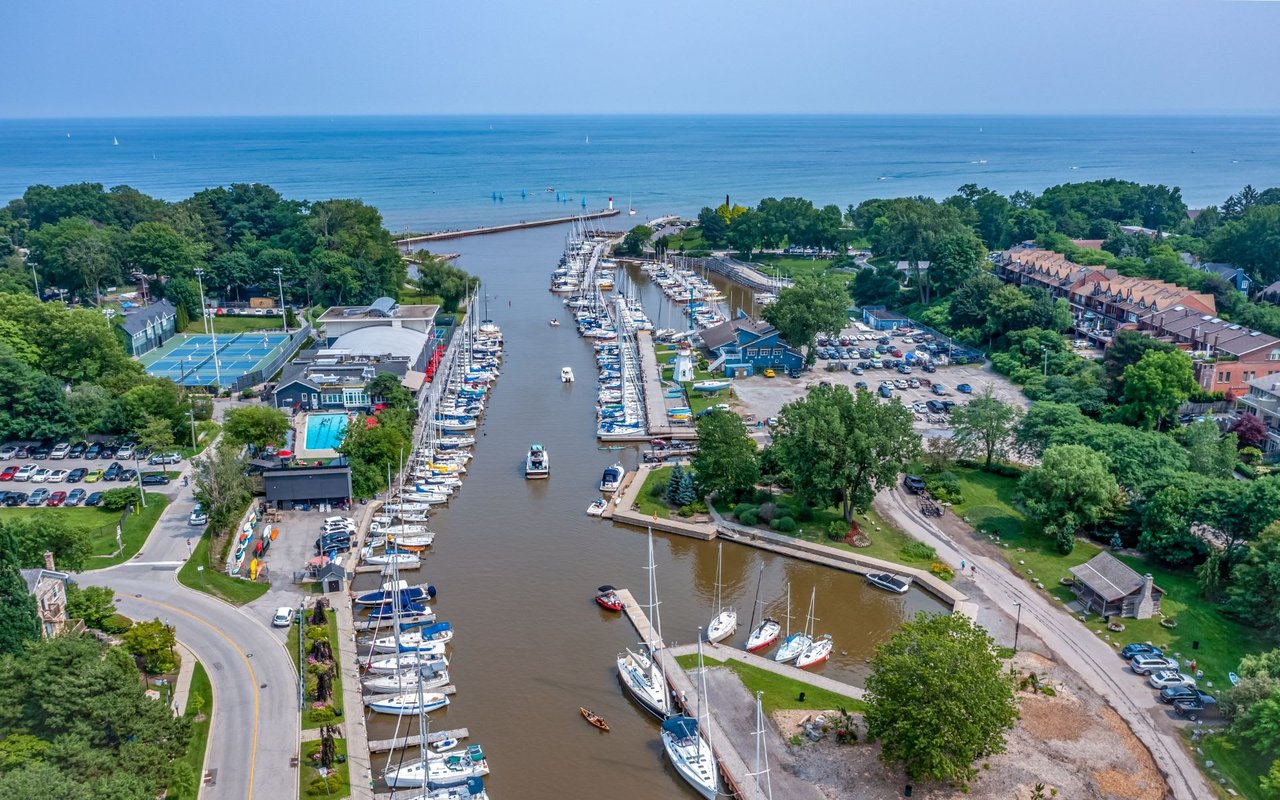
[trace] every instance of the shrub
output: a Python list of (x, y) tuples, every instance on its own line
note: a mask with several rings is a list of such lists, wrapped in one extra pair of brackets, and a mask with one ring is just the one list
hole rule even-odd
[(255, 390), (251, 387), (245, 389), (241, 391), (240, 395), (241, 399), (247, 400), (252, 398), (256, 396)]
[(768, 491), (762, 490), (756, 490), (753, 494), (752, 501), (755, 505), (759, 506), (773, 501), (774, 495)]
[(756, 512), (757, 507), (748, 503), (742, 503), (735, 506), (732, 512), (733, 516), (740, 521), (745, 513), (750, 512)]
[(649, 488), (648, 492), (651, 497), (658, 498), (664, 497), (666, 493), (666, 485), (660, 482), (656, 482)]
[(342, 786), (339, 776), (335, 773), (330, 773), (329, 775), (316, 777), (310, 783), (308, 789), (310, 795), (315, 796), (326, 796), (337, 795), (347, 787)]
[(1239, 452), (1240, 459), (1246, 464), (1255, 465), (1260, 463), (1263, 455), (1259, 448), (1250, 446), (1242, 448)]
[(846, 523), (842, 521), (833, 521), (827, 524), (826, 533), (828, 539), (835, 541), (842, 541), (849, 532), (850, 526)]
[(809, 522), (814, 520), (814, 509), (806, 504), (802, 504), (799, 508), (796, 509), (794, 515), (797, 520), (801, 522)]
[(946, 471), (926, 476), (925, 483), (930, 493), (940, 502), (958, 503), (963, 501), (963, 493), (957, 476), (953, 472)]
[(756, 526), (760, 521), (758, 511), (757, 509), (753, 508), (738, 516), (738, 520), (741, 524), (749, 526)]
[(100, 506), (107, 511), (121, 511), (126, 507), (137, 502), (139, 498), (138, 488), (131, 486), (107, 490), (103, 495)]
[(323, 625), (315, 625), (306, 627), (306, 637), (308, 641), (329, 641), (329, 630), (327, 626)]
[(924, 542), (916, 541), (910, 541), (902, 546), (899, 551), (900, 554), (904, 559), (918, 561), (932, 561), (937, 558), (937, 553), (934, 547)]
[(322, 708), (311, 710), (310, 719), (313, 724), (327, 724), (337, 719), (337, 715), (334, 709), (331, 705), (327, 705)]
[(760, 506), (757, 513), (760, 519), (767, 523), (771, 523), (778, 515), (778, 507), (776, 503), (770, 502), (766, 502)]
[(688, 505), (695, 514), (699, 513), (703, 514), (707, 513), (708, 509), (706, 503), (702, 500), (698, 500)]
[(954, 571), (947, 565), (941, 562), (934, 561), (930, 566), (929, 571), (934, 575), (945, 581), (951, 581), (954, 577)]
[(694, 510), (692, 505), (684, 505), (679, 508), (677, 512), (680, 517), (688, 518), (694, 515)]
[(771, 527), (776, 527), (776, 530), (783, 533), (790, 533), (795, 531), (797, 527), (796, 521), (792, 517), (784, 516), (771, 521)]
[(101, 628), (105, 633), (115, 635), (124, 633), (132, 627), (133, 623), (131, 619), (119, 613), (114, 613), (103, 621)]

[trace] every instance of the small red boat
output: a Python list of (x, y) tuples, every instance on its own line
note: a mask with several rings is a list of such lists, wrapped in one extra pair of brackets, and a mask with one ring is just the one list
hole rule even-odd
[(598, 588), (598, 592), (594, 599), (597, 604), (610, 611), (619, 612), (623, 610), (623, 602), (616, 592), (615, 588), (609, 585), (605, 585)]

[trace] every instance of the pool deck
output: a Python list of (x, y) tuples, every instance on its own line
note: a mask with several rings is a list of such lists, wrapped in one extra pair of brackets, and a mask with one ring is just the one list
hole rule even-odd
[(294, 432), (294, 443), (293, 452), (299, 461), (319, 459), (335, 459), (341, 454), (335, 449), (314, 449), (306, 447), (306, 427), (308, 417), (317, 414), (324, 415), (342, 413), (344, 412), (304, 412), (295, 416), (291, 421)]

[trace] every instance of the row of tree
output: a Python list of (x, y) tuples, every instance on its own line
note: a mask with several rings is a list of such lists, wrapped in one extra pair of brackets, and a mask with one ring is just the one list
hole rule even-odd
[(757, 249), (773, 249), (786, 245), (834, 251), (843, 249), (853, 234), (845, 226), (842, 211), (835, 204), (818, 208), (809, 200), (797, 197), (764, 198), (755, 208), (724, 204), (716, 208), (705, 207), (697, 214), (703, 240), (712, 246), (729, 246), (749, 257)]

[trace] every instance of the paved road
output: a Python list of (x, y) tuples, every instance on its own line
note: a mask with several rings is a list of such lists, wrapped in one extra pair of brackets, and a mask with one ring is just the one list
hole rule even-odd
[(137, 558), (117, 567), (79, 574), (76, 579), (86, 585), (107, 585), (115, 589), (120, 612), (135, 619), (159, 618), (175, 627), (177, 638), (192, 650), (204, 665), (213, 684), (214, 706), (206, 768), (216, 772), (215, 783), (202, 789), (202, 800), (268, 800), (297, 797), (298, 770), (289, 763), (299, 750), (299, 720), (296, 673), (279, 636), (268, 627), (267, 618), (184, 587), (177, 582), (176, 570), (189, 555), (188, 541), (199, 534), (185, 522), (194, 504), (190, 489), (179, 487), (177, 492)]
[(1017, 602), (1022, 604), (1021, 624), (1036, 634), (1055, 655), (1082, 676), (1093, 690), (1108, 701), (1149, 749), (1175, 797), (1179, 800), (1200, 800), (1214, 796), (1181, 741), (1168, 706), (1161, 705), (1143, 680), (1129, 671), (1113, 649), (1090, 632), (1052, 600), (1012, 573), (1003, 562), (975, 553), (966, 543), (953, 540), (917, 511), (896, 488), (881, 495), (882, 507), (905, 532), (936, 547), (942, 560), (957, 569), (961, 560), (977, 566), (976, 591), (986, 596), (991, 603), (1013, 616)]

